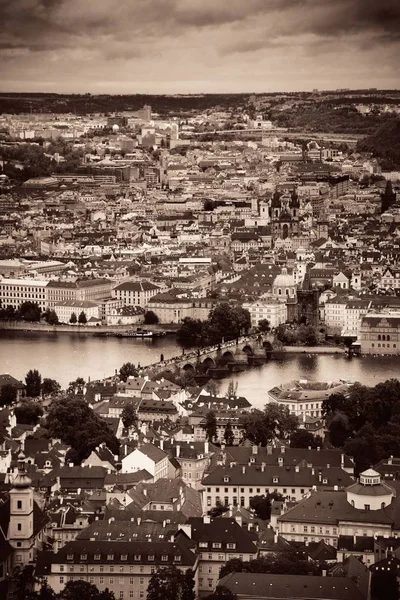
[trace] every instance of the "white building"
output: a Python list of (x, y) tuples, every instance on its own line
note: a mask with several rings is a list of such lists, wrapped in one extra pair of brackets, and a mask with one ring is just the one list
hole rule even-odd
[(256, 301), (251, 303), (244, 303), (243, 308), (248, 310), (250, 314), (252, 327), (258, 327), (260, 320), (268, 320), (271, 328), (275, 328), (280, 324), (285, 323), (287, 312), (286, 305), (275, 298), (276, 297), (269, 296), (267, 297), (263, 297)]
[(128, 281), (119, 285), (112, 290), (112, 296), (122, 301), (124, 305), (133, 306), (140, 306), (145, 309), (150, 298), (161, 291), (159, 287), (149, 282)]
[(91, 318), (96, 319), (101, 319), (100, 311), (101, 312), (99, 303), (87, 301), (76, 301), (66, 300), (54, 305), (53, 308), (57, 315), (60, 322), (63, 323), (69, 323), (72, 314), (75, 313), (77, 319), (83, 311), (88, 322)]
[(17, 310), (23, 302), (30, 301), (38, 304), (42, 312), (46, 310), (46, 288), (49, 281), (36, 279), (12, 279), (4, 278), (0, 280), (0, 302), (3, 307), (12, 306)]
[(155, 481), (168, 476), (168, 465), (169, 461), (167, 453), (153, 444), (150, 443), (142, 445), (126, 456), (122, 460), (122, 473), (130, 473), (141, 470), (145, 470), (153, 476)]

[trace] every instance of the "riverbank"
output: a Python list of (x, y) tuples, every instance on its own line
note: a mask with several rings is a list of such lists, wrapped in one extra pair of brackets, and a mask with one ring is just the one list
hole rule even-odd
[[(0, 330), (9, 331), (34, 332), (53, 333), (73, 333), (93, 335), (97, 335), (100, 333), (120, 333), (132, 329), (136, 329), (138, 325), (119, 325), (111, 326), (101, 325), (95, 326), (76, 324), (65, 324), (51, 325), (44, 323), (13, 321), (0, 321)], [(179, 327), (173, 324), (169, 325), (156, 324), (152, 325), (144, 325), (145, 328), (155, 332), (162, 332), (173, 335)]]
[[(284, 346), (283, 353), (306, 354), (346, 354), (347, 352), (344, 347), (336, 346), (313, 346), (309, 347), (299, 346)], [(274, 354), (278, 354), (280, 351), (273, 351)]]

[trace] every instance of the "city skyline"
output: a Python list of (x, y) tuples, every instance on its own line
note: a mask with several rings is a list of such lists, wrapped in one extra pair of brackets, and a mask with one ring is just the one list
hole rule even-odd
[(301, 5), (293, 0), (233, 0), (225, 5), (220, 2), (183, 0), (120, 0), (117, 5), (110, 0), (78, 2), (74, 0), (22, 0), (18, 3), (4, 0), (0, 4), (0, 16), (3, 26), (0, 36), (0, 60), (1, 90), (6, 92), (115, 93), (177, 94), (257, 92), (347, 88), (397, 88), (399, 83), (397, 60), (400, 44), (400, 5), (393, 0), (384, 0), (378, 4), (371, 0), (338, 0), (334, 4), (321, 0), (305, 0)]

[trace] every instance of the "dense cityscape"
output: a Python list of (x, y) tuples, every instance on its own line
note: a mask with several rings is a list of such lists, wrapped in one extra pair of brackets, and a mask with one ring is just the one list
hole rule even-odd
[[(398, 599), (399, 544), (400, 382), (392, 377), (358, 381), (339, 376), (358, 361), (397, 366), (400, 349), (400, 205), (399, 92), (371, 90), (298, 93), (182, 96), (126, 96), (3, 94), (0, 99), (0, 338), (8, 371), (0, 367), (0, 592), (1, 598), (42, 599), (227, 600), (265, 598)], [(290, 356), (306, 362), (325, 356), (337, 363), (316, 380), (308, 362), (299, 363), (311, 376), (294, 378)], [(250, 400), (241, 379), (251, 372), (260, 373), (263, 392)], [(68, 345), (58, 366), (50, 357), (69, 338), (80, 360), (71, 372)], [(84, 347), (87, 339), (104, 377), (87, 371)], [(116, 340), (127, 359), (117, 364), (110, 354)], [(283, 369), (281, 377), (271, 382), (264, 376), (273, 366)], [(18, 344), (28, 343), (28, 356), (21, 360)]]

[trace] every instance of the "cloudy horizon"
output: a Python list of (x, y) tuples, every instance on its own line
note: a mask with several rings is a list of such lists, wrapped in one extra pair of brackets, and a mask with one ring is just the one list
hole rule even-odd
[(289, 91), (344, 88), (398, 88), (400, 81), (398, 63), (400, 44), (400, 0), (394, 0), (228, 0), (224, 2), (217, 0), (0, 0), (0, 89), (4, 92), (28, 92), (152, 94), (223, 93)]

